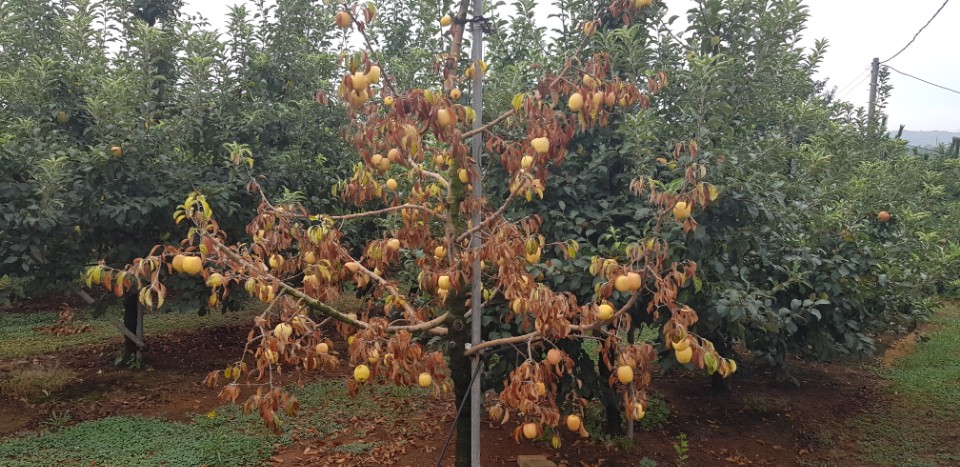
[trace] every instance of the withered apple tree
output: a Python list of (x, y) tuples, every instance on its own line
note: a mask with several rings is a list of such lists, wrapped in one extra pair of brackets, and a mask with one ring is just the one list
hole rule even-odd
[[(453, 389), (458, 403), (468, 394), (471, 356), (510, 345), (526, 350), (528, 357), (510, 372), (502, 391), (487, 412), (496, 421), (520, 420), (513, 435), (533, 439), (560, 425), (587, 437), (581, 420), (585, 401), (572, 391), (560, 404), (556, 396), (561, 378), (576, 378), (572, 359), (552, 344), (564, 338), (600, 339), (602, 356), (613, 369), (609, 384), (622, 393), (626, 417), (631, 421), (643, 417), (657, 351), (650, 343), (627, 344), (623, 337), (631, 319), (627, 311), (642, 301), (647, 313), (669, 315), (661, 332), (679, 362), (712, 372), (733, 373), (736, 363), (717, 354), (710, 343), (687, 331), (697, 320), (696, 311), (677, 301), (678, 290), (695, 279), (697, 264), (669, 261), (671, 246), (655, 235), (628, 247), (622, 259), (594, 258), (588, 273), (596, 277), (595, 299), (581, 304), (571, 293), (552, 289), (530, 271), (550, 246), (575, 256), (579, 245), (556, 238), (552, 244), (539, 233), (540, 217), (512, 219), (505, 215), (511, 203), (530, 202), (550, 189), (551, 171), (561, 170), (565, 157), (580, 157), (566, 150), (573, 136), (607, 124), (615, 113), (644, 111), (668, 77), (655, 71), (631, 81), (614, 75), (609, 57), (602, 53), (580, 56), (599, 20), (584, 22), (582, 46), (564, 61), (561, 69), (545, 73), (531, 90), (514, 98), (513, 107), (477, 129), (467, 130), (477, 113), (460, 101), (465, 82), (485, 77), (487, 63), (463, 61), (461, 50), (469, 3), (463, 0), (449, 23), (450, 49), (436, 61), (437, 89), (402, 89), (371, 58), (371, 51), (343, 54), (345, 74), (336, 92), (318, 94), (318, 101), (348, 107), (353, 121), (346, 132), (359, 157), (351, 177), (341, 182), (336, 194), (359, 208), (352, 214), (315, 213), (301, 205), (272, 205), (266, 196), (247, 228), (250, 242), (230, 242), (219, 228), (214, 209), (200, 192), (190, 194), (175, 215), (177, 222), (191, 225), (180, 247), (158, 247), (122, 270), (97, 265), (96, 276), (118, 292), (138, 287), (142, 304), (159, 309), (167, 292), (162, 280), (172, 274), (196, 275), (210, 287), (209, 305), (218, 307), (233, 282), (269, 306), (254, 320), (245, 351), (226, 370), (210, 373), (207, 383), (221, 388), (220, 398), (259, 412), (268, 427), (278, 430), (281, 413), (297, 412), (298, 401), (272, 380), (271, 375), (291, 371), (333, 370), (344, 360), (354, 371), (347, 384), (351, 393), (362, 392), (365, 385), (387, 382), (428, 387), (437, 393)], [(692, 215), (716, 198), (716, 190), (702, 181), (707, 169), (696, 161), (696, 143), (678, 145), (675, 153), (694, 156), (682, 184), (668, 187), (651, 180), (635, 180), (630, 188), (660, 210), (660, 223), (680, 222), (688, 232), (697, 227)], [(482, 300), (484, 315), (518, 323), (519, 333), (469, 346), (470, 301)], [(470, 138), (482, 134), (486, 161), (501, 164), (509, 176), (508, 193), (474, 193), (473, 184), (490, 175), (470, 153)], [(378, 236), (355, 251), (344, 240), (343, 225), (373, 217), (380, 219)], [(365, 24), (377, 19), (373, 7), (348, 5), (336, 18), (337, 25), (365, 36)], [(349, 283), (370, 291), (361, 309), (341, 310), (331, 306)], [(597, 14), (613, 15), (628, 24), (648, 2), (616, 0)], [(405, 252), (416, 258), (417, 287), (401, 287), (400, 274), (409, 271), (400, 260)], [(472, 297), (469, 291), (476, 261), (481, 265), (483, 297)], [(419, 335), (439, 336), (446, 344), (428, 352)], [(240, 166), (250, 157), (243, 147), (232, 146), (231, 159)], [(345, 352), (335, 353), (334, 335), (347, 341)], [(458, 462), (464, 462), (470, 447), (458, 442)], [(469, 425), (460, 423), (458, 440), (468, 440)], [(469, 221), (475, 212), (483, 214), (478, 224)]]

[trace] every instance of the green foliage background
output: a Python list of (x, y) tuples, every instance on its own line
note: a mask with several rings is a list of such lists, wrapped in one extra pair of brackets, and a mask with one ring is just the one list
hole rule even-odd
[[(240, 7), (232, 8), (226, 31), (220, 36), (200, 19), (181, 16), (179, 2), (145, 1), (138, 2), (77, 0), (61, 2), (10, 1), (0, 4), (0, 31), (5, 39), (0, 55), (0, 187), (2, 231), (0, 235), (0, 275), (19, 278), (19, 295), (33, 295), (59, 289), (79, 276), (83, 266), (100, 258), (119, 265), (145, 253), (153, 244), (175, 238), (170, 214), (189, 192), (200, 189), (217, 207), (222, 224), (239, 237), (260, 196), (244, 191), (250, 175), (256, 176), (272, 196), (286, 191), (318, 208), (330, 208), (334, 203), (329, 194), (342, 169), (344, 110), (314, 102), (314, 91), (329, 88), (339, 66), (332, 49), (341, 32), (329, 30), (333, 7), (319, 7), (308, 1), (285, 1), (253, 11)], [(252, 173), (231, 167), (224, 143), (248, 144), (255, 158)], [(122, 148), (122, 157), (111, 156), (113, 146)]]

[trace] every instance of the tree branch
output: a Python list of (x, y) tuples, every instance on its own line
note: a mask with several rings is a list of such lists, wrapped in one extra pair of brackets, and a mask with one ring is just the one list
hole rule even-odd
[(472, 0), (461, 0), (455, 19), (451, 28), (451, 33), (452, 37), (450, 58), (448, 56), (447, 70), (454, 68), (459, 60), (460, 51), (462, 46), (463, 37), (466, 27), (466, 17)]
[(461, 242), (472, 235), (474, 233), (486, 227), (505, 212), (510, 203), (515, 197), (515, 191), (512, 191), (499, 209), (478, 225), (469, 229), (459, 236), (456, 240), (457, 243)]
[(507, 118), (515, 114), (516, 113), (514, 109), (510, 109), (494, 119), (478, 128), (468, 131), (462, 134), (462, 139), (467, 139), (477, 134), (485, 131), (492, 127), (497, 125)]
[[(465, 355), (473, 355), (478, 353), (485, 349), (489, 348), (515, 344), (541, 338), (542, 336), (539, 331), (534, 331), (523, 335), (497, 339), (483, 342), (477, 345), (473, 346), (465, 352)], [(604, 322), (598, 321), (590, 325), (585, 326), (581, 325), (570, 325), (569, 330), (573, 332), (586, 332), (600, 327)], [(636, 303), (639, 294), (634, 294), (628, 301), (614, 316), (611, 320), (618, 318)]]
[[(379, 275), (368, 269), (359, 262), (356, 262), (359, 270), (377, 282), (391, 294), (401, 300), (404, 310), (411, 316), (415, 315), (415, 310), (410, 306), (405, 297), (401, 295), (398, 291)], [(432, 320), (427, 322), (414, 325), (391, 327), (387, 329), (404, 330), (416, 330), (430, 323), (434, 323), (433, 327), (440, 326), (447, 318), (448, 314), (445, 313)], [(432, 327), (427, 326), (421, 330), (427, 330)]]
[(357, 213), (334, 216), (323, 216), (332, 220), (345, 220), (380, 215), (395, 211), (407, 209), (412, 209), (421, 210), (437, 216), (442, 216), (434, 211), (424, 206), (415, 204), (405, 204), (403, 205), (395, 206), (373, 211), (368, 211)]
[[(322, 302), (311, 297), (294, 287), (288, 285), (271, 274), (261, 272), (256, 265), (248, 261), (225, 245), (212, 235), (206, 234), (213, 242), (216, 247), (231, 259), (241, 264), (246, 268), (257, 272), (277, 281), (282, 291), (302, 301), (308, 306), (324, 315), (350, 325), (364, 329), (370, 327), (367, 323), (354, 319)], [(388, 327), (386, 331), (395, 333), (400, 331), (417, 332), (428, 331), (437, 335), (445, 335), (447, 330), (439, 327), (446, 319), (448, 315), (444, 314), (432, 320), (414, 325)], [(365, 272), (385, 283), (383, 279), (369, 271), (361, 265)], [(391, 287), (389, 289), (396, 295), (396, 290)]]

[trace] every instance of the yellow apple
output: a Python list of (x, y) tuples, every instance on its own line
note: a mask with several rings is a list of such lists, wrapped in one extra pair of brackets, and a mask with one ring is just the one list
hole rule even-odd
[(289, 324), (285, 323), (278, 323), (273, 332), (275, 337), (281, 340), (287, 340), (292, 334), (293, 329)]
[(521, 162), (521, 168), (525, 170), (530, 168), (533, 164), (534, 160), (532, 156), (527, 155), (522, 157)]
[(353, 74), (352, 79), (353, 90), (361, 90), (369, 86), (369, 81), (367, 77), (364, 73), (358, 71)]
[(535, 423), (530, 422), (523, 425), (522, 431), (525, 438), (530, 440), (534, 439), (538, 436), (539, 430), (539, 426)]
[(598, 306), (598, 317), (601, 321), (605, 321), (609, 320), (613, 318), (615, 312), (612, 306), (605, 303)]
[(391, 162), (394, 163), (400, 160), (400, 153), (398, 149), (397, 148), (393, 148), (388, 151), (387, 159)]
[(172, 266), (175, 271), (183, 273), (183, 261), (186, 257), (182, 254), (178, 254), (174, 256), (172, 262)]
[(550, 147), (550, 140), (546, 137), (541, 137), (539, 138), (535, 138), (531, 140), (531, 144), (535, 151), (540, 154), (544, 154), (548, 152)]
[(219, 273), (213, 273), (207, 278), (206, 285), (209, 287), (218, 287), (223, 285), (223, 276)]
[(429, 373), (423, 372), (418, 377), (418, 385), (425, 388), (428, 387), (432, 384), (432, 377)]
[(557, 349), (550, 349), (547, 353), (546, 358), (547, 362), (553, 365), (557, 365), (561, 362), (562, 358), (562, 352)]
[(681, 222), (685, 220), (690, 217), (691, 213), (691, 206), (687, 202), (683, 201), (678, 201), (673, 209), (673, 214), (676, 220)]
[(366, 75), (369, 83), (373, 83), (375, 84), (380, 82), (381, 76), (381, 70), (380, 66), (372, 65)]
[(579, 112), (583, 107), (584, 103), (584, 99), (583, 95), (578, 92), (572, 94), (568, 100), (568, 107), (571, 111), (575, 112)]
[(182, 261), (183, 272), (189, 275), (195, 275), (199, 274), (202, 268), (202, 258), (198, 256), (186, 256)]
[(368, 380), (370, 376), (370, 369), (365, 365), (361, 364), (355, 368), (354, 373), (354, 379), (358, 382), (362, 383)]
[(580, 417), (576, 415), (571, 415), (566, 416), (566, 426), (569, 431), (574, 432), (578, 432), (580, 429), (582, 423)]

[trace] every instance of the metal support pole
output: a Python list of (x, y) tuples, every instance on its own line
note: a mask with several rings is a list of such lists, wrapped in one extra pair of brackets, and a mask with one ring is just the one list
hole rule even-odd
[[(472, 106), (476, 114), (472, 129), (479, 129), (483, 124), (483, 98), (482, 75), (477, 62), (483, 58), (482, 35), (482, 25), (475, 21), (472, 25), (472, 41), (471, 66), (475, 67), (475, 74), (472, 91)], [(477, 376), (473, 382), (470, 392), (471, 402), (470, 412), (471, 422), (471, 466), (480, 466), (481, 431), (481, 409), (482, 405), (481, 378)], [(471, 305), (471, 345), (478, 345), (482, 340), (481, 326), (482, 322), (482, 288), (480, 259), (476, 258), (472, 264)], [(472, 155), (473, 161), (470, 168), (472, 188), (471, 195), (478, 206), (482, 193), (481, 160), (483, 146), (482, 132), (478, 132), (472, 139)], [(473, 0), (473, 14), (476, 19), (483, 16), (483, 0)], [(471, 249), (476, 250), (481, 246), (480, 232), (475, 232), (471, 238)], [(471, 214), (471, 221), (473, 226), (479, 225), (482, 220), (480, 211), (476, 208)], [(473, 355), (471, 362), (471, 373), (475, 374), (480, 363), (480, 355)]]
[(874, 123), (875, 109), (876, 105), (878, 81), (879, 67), (879, 58), (874, 58), (871, 65), (871, 72), (870, 91), (868, 109), (868, 124), (872, 126)]

